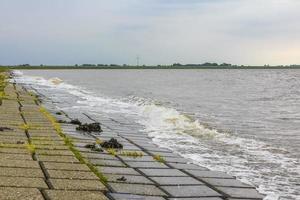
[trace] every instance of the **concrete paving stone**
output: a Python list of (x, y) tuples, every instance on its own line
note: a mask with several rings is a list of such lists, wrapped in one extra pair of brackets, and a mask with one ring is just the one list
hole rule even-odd
[(90, 159), (94, 159), (92, 158), (96, 159), (99, 158), (97, 159), (112, 160), (118, 160), (118, 158), (117, 157), (110, 154), (104, 153), (94, 152), (96, 153), (82, 153), (82, 156)]
[(70, 179), (85, 179), (96, 180), (100, 179), (93, 173), (88, 171), (79, 171), (55, 170), (47, 170), (48, 174), (49, 174), (50, 178)]
[(0, 153), (1, 160), (2, 159), (17, 160), (33, 160), (31, 155), (29, 154), (15, 154), (9, 153), (11, 154), (7, 153)]
[(148, 136), (142, 135), (138, 136), (128, 135), (123, 135), (125, 134), (121, 135), (126, 138), (128, 140), (133, 142), (137, 142), (141, 141), (144, 142), (148, 142), (152, 140), (147, 137)]
[(30, 127), (28, 131), (31, 135), (31, 133), (44, 134), (57, 134), (57, 133), (54, 128), (50, 123), (51, 122), (35, 121), (37, 120), (28, 119), (27, 117), (27, 123), (32, 125), (31, 129)]
[(209, 169), (193, 164), (186, 163), (188, 164), (180, 163), (167, 163), (174, 168), (179, 169), (186, 169), (199, 170), (204, 171)]
[(161, 152), (153, 151), (149, 151), (150, 154), (155, 155), (159, 154), (160, 155), (164, 157), (179, 157), (179, 155), (175, 153), (171, 152)]
[(31, 137), (31, 140), (34, 141), (50, 141), (48, 142), (54, 141), (52, 142), (57, 141), (61, 141), (62, 139), (60, 136), (56, 135), (54, 136), (39, 136)]
[(37, 133), (33, 132), (35, 133), (29, 133), (29, 136), (32, 137), (54, 137), (58, 134), (56, 133)]
[(32, 143), (38, 145), (51, 145), (56, 146), (65, 145), (65, 142), (61, 140), (55, 140), (57, 141), (53, 140), (55, 141), (51, 140), (33, 140)]
[(140, 173), (135, 170), (131, 168), (119, 167), (97, 167), (97, 170), (98, 168), (100, 172), (108, 174), (113, 174), (130, 175), (141, 175)]
[(169, 168), (169, 167), (162, 163), (154, 161), (152, 162), (138, 162), (126, 161), (126, 164), (131, 167), (134, 168)]
[(185, 164), (189, 162), (190, 160), (180, 157), (164, 157), (165, 161), (168, 163), (181, 163)]
[(187, 176), (187, 175), (180, 171), (176, 169), (151, 169), (139, 168), (139, 170), (148, 176)]
[(49, 179), (55, 189), (68, 190), (93, 190), (106, 191), (106, 189), (104, 185), (98, 180), (78, 180), (60, 179), (56, 179), (50, 178), (52, 179)]
[(173, 196), (176, 197), (214, 197), (223, 196), (210, 188), (204, 185), (198, 185), (196, 186), (162, 186), (162, 190), (163, 189)]
[(134, 142), (134, 144), (143, 148), (147, 147), (152, 148), (159, 148), (159, 147), (151, 142), (144, 142), (140, 141), (138, 142)]
[[(126, 175), (119, 175), (105, 174), (105, 177), (107, 177), (109, 183), (110, 182), (126, 183), (130, 183), (147, 184), (155, 184), (152, 181), (147, 178), (143, 176)], [(119, 180), (117, 180), (123, 177), (125, 177), (126, 180), (125, 181)]]
[(202, 185), (205, 184), (192, 177), (150, 177), (150, 179), (151, 179), (160, 185)]
[(7, 144), (4, 143), (0, 143), (1, 144), (0, 147), (1, 148), (8, 148), (15, 149), (13, 148), (20, 149), (24, 149), (25, 147), (23, 143), (22, 144), (14, 143), (5, 143)]
[(54, 156), (42, 155), (38, 155), (37, 157), (39, 161), (55, 162), (61, 162), (65, 163), (63, 162), (72, 163), (79, 163), (79, 162), (75, 156)]
[(65, 145), (55, 145), (57, 146), (51, 145), (37, 145), (39, 144), (35, 145), (36, 147), (36, 149), (47, 150), (69, 150), (69, 147)]
[[(216, 197), (201, 197), (197, 198), (168, 198), (168, 200), (224, 200), (222, 198)], [(245, 200), (247, 200), (246, 198)]]
[(37, 178), (19, 177), (1, 177), (0, 180), (0, 187), (20, 187), (37, 188), (48, 188), (48, 187), (42, 178)]
[(164, 148), (156, 147), (142, 147), (148, 151), (154, 151), (158, 152), (159, 155), (161, 152), (171, 153), (173, 152), (169, 150)]
[(1, 159), (0, 162), (0, 167), (13, 167), (30, 168), (40, 168), (40, 167), (37, 161), (23, 160), (17, 160)]
[(91, 150), (91, 149), (83, 147), (76, 147), (77, 150), (82, 153), (94, 153), (96, 152)]
[(23, 140), (27, 141), (27, 137), (25, 133), (21, 134), (23, 135), (16, 136), (12, 136), (2, 135), (1, 133), (4, 133), (1, 131), (0, 134), (0, 143), (2, 140), (3, 140), (20, 141), (18, 140), (25, 141)]
[(4, 200), (44, 200), (43, 196), (42, 195), (38, 189), (34, 188), (24, 188), (6, 187), (0, 187), (0, 198)]
[(94, 165), (105, 166), (120, 167), (125, 167), (126, 165), (120, 161), (118, 160), (112, 160), (96, 159), (89, 159), (90, 162)]
[(108, 200), (106, 196), (101, 192), (97, 191), (73, 191), (55, 190), (45, 190), (45, 193), (50, 200), (75, 200), (73, 199), (80, 200)]
[(135, 184), (114, 183), (113, 183), (108, 183), (108, 185), (113, 189), (111, 190), (117, 193), (125, 193), (143, 195), (160, 196), (164, 196), (166, 195), (164, 192), (154, 185)]
[(153, 162), (154, 160), (152, 156), (144, 156), (136, 157), (122, 156), (118, 156), (124, 161), (136, 161), (134, 162), (138, 161)]
[[(107, 132), (103, 131), (103, 133), (102, 131), (100, 136), (105, 137), (119, 137), (117, 133)], [(95, 136), (97, 137), (96, 134)]]
[(36, 152), (36, 154), (41, 155), (50, 155), (65, 156), (74, 156), (73, 152), (69, 150), (47, 150), (37, 149)]
[(234, 178), (234, 177), (227, 174), (223, 172), (215, 171), (211, 171), (205, 170), (207, 171), (195, 170), (183, 170), (194, 176), (201, 178)]
[(216, 186), (228, 187), (232, 187), (249, 188), (253, 188), (253, 186), (242, 183), (242, 182), (235, 179), (226, 179), (210, 178), (202, 178), (200, 179), (206, 182), (211, 185)]
[(145, 196), (129, 194), (110, 193), (108, 193), (108, 195), (111, 199), (116, 200), (166, 200), (162, 197), (154, 196)]
[(24, 148), (8, 148), (0, 147), (0, 153), (5, 153), (20, 154), (29, 154), (28, 150)]
[(43, 162), (43, 163), (45, 167), (45, 168), (51, 170), (49, 169), (63, 170), (80, 171), (90, 171), (90, 170), (85, 164), (69, 163), (65, 163), (49, 162)]
[[(89, 138), (86, 138), (85, 135), (74, 135), (76, 136), (72, 137), (71, 138), (75, 146), (76, 143), (87, 143), (85, 144), (94, 143), (95, 141), (95, 139), (93, 138), (88, 137), (90, 136), (86, 136)], [(85, 136), (83, 137), (81, 136)]]
[(222, 187), (216, 187), (217, 189), (226, 194), (230, 197), (235, 198), (246, 198), (250, 199), (253, 198), (262, 199), (264, 196), (258, 193), (256, 189), (248, 188), (240, 188)]
[(130, 145), (124, 145), (123, 148), (123, 150), (127, 150), (126, 151), (128, 150), (135, 151), (141, 151), (142, 149), (136, 146)]
[(43, 178), (44, 177), (43, 173), (41, 169), (37, 169), (23, 168), (16, 168), (0, 167), (0, 176), (4, 176), (21, 177), (30, 177), (35, 178), (39, 177)]
[(5, 132), (0, 132), (1, 136), (10, 137), (10, 136), (13, 137), (21, 137), (25, 135), (26, 137), (25, 132), (19, 132), (7, 131), (3, 131)]

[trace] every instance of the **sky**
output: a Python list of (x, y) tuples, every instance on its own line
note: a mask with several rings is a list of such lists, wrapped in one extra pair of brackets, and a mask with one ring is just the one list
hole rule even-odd
[(212, 62), (251, 65), (262, 65), (266, 64), (275, 65), (300, 64), (300, 0), (294, 0), (41, 0), (0, 0), (0, 64), (4, 65), (27, 64), (37, 65), (42, 64), (59, 65), (91, 63), (118, 64), (135, 64), (137, 55), (140, 57), (140, 64), (150, 65), (180, 63), (197, 63)]

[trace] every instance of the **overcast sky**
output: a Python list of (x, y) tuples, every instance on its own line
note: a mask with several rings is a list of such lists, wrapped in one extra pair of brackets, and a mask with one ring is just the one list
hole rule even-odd
[(0, 0), (0, 64), (20, 64), (24, 63), (37, 64), (55, 64), (98, 63), (135, 64), (136, 55), (140, 56), (141, 64), (170, 64), (176, 62), (184, 63), (225, 62), (236, 64), (256, 65), (271, 64), (300, 64), (300, 0), (105, 0)]

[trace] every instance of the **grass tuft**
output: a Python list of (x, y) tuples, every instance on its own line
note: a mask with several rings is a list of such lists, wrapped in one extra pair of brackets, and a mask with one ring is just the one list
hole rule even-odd
[(163, 163), (167, 162), (165, 160), (161, 155), (157, 154), (153, 156), (153, 159), (159, 162)]
[(100, 145), (101, 143), (102, 145), (103, 141), (99, 139), (96, 139), (95, 143)]
[(26, 144), (25, 145), (26, 149), (32, 154), (35, 154), (36, 150), (36, 146), (34, 144), (30, 144), (28, 143)]
[(117, 151), (115, 149), (111, 148), (110, 148), (106, 150), (108, 153), (114, 156), (118, 155), (117, 154)]
[(123, 156), (134, 157), (135, 158), (144, 156), (143, 152), (133, 151), (121, 151), (119, 155)]

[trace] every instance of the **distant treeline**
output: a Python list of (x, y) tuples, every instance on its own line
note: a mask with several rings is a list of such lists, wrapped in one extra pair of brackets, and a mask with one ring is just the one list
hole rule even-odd
[(185, 64), (175, 63), (171, 65), (154, 65), (156, 66), (142, 65), (138, 66), (123, 64), (124, 65), (112, 64), (92, 64), (60, 65), (53, 66), (49, 65), (35, 65), (25, 64), (10, 66), (4, 66), (13, 69), (279, 69), (286, 68), (291, 69), (295, 68), (299, 69), (300, 65), (281, 65), (273, 66), (269, 65), (257, 66), (239, 65), (235, 65), (227, 63), (222, 63), (222, 64), (206, 62), (207, 63), (197, 64)]

